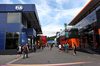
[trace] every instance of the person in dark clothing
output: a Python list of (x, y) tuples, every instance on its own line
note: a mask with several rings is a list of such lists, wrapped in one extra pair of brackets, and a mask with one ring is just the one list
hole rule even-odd
[(28, 45), (27, 43), (24, 47), (23, 45), (23, 59), (25, 59), (25, 55), (26, 53), (26, 58), (28, 58), (28, 54), (29, 50)]
[(51, 44), (51, 48), (53, 48), (53, 44)]
[(22, 51), (22, 47), (19, 43), (19, 46), (17, 48), (18, 55), (17, 54), (16, 58), (17, 60), (17, 55), (18, 56), (19, 54), (21, 58)]
[(42, 51), (44, 48), (44, 44), (42, 44)]
[(39, 50), (41, 48), (40, 44), (39, 46)]
[(76, 46), (74, 42), (73, 43), (73, 54), (76, 55)]
[(63, 47), (64, 53), (65, 51), (65, 44), (64, 42)]
[(50, 50), (52, 50), (53, 46), (52, 42), (50, 45)]
[(34, 52), (36, 52), (36, 44), (33, 45)]

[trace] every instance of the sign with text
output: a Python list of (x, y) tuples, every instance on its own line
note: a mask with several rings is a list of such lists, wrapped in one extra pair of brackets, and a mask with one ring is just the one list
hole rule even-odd
[(68, 38), (69, 38), (69, 32), (65, 32), (65, 37)]

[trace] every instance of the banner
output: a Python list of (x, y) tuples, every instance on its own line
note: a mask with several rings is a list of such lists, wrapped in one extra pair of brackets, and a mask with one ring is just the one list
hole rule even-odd
[(68, 38), (69, 38), (69, 32), (65, 32), (65, 37)]

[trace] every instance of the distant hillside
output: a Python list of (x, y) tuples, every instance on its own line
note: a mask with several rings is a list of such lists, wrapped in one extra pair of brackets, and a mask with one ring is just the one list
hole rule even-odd
[(47, 37), (48, 42), (49, 40), (53, 40), (57, 37), (55, 36), (51, 36), (53, 37)]

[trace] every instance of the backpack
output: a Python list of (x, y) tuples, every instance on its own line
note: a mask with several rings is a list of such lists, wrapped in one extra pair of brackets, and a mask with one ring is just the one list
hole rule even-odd
[(26, 52), (27, 52), (27, 46), (24, 46), (24, 47), (23, 51)]

